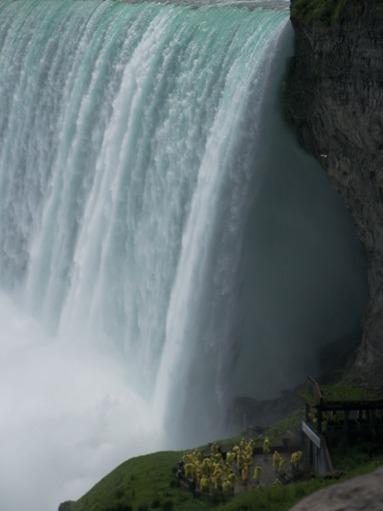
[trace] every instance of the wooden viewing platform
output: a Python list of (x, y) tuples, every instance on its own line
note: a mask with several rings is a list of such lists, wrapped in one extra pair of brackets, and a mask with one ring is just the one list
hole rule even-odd
[[(372, 441), (383, 445), (383, 397), (366, 390), (355, 387), (346, 387), (345, 398), (339, 399), (342, 389), (340, 385), (328, 386), (329, 390), (321, 388), (314, 378), (308, 377), (301, 394), (305, 402), (305, 419), (302, 423), (302, 431), (304, 438), (304, 444), (305, 460), (307, 468), (320, 475), (333, 475), (335, 471), (332, 464), (329, 447), (344, 445), (351, 445), (361, 441)], [(335, 388), (338, 392), (330, 392)]]

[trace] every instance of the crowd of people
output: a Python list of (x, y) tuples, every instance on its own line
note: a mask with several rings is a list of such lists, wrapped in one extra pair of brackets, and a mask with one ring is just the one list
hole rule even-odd
[[(197, 449), (186, 453), (178, 465), (177, 472), (178, 479), (186, 485), (196, 494), (229, 496), (250, 486), (258, 486), (262, 484), (262, 478), (264, 470), (255, 457), (255, 441), (243, 439), (229, 450), (223, 450), (221, 446), (215, 443), (210, 445), (207, 451)], [(273, 469), (275, 473), (275, 482), (280, 483), (286, 481), (287, 468), (291, 468), (290, 472), (297, 472), (301, 463), (302, 453), (298, 451), (292, 454), (288, 464), (283, 456), (276, 451), (271, 455), (270, 439), (265, 436), (262, 446), (263, 453), (267, 458), (271, 457)]]

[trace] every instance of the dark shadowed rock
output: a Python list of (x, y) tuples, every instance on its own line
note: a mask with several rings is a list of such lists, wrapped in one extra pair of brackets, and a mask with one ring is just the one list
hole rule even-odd
[(353, 375), (373, 386), (382, 387), (383, 353), (383, 6), (381, 0), (351, 0), (345, 3), (340, 15), (330, 23), (314, 17), (310, 20), (299, 15), (297, 0), (292, 0), (293, 13), (292, 20), (296, 36), (296, 53), (291, 62), (287, 86), (287, 115), (297, 132), (301, 143), (306, 149), (315, 155), (342, 195), (355, 220), (360, 238), (365, 247), (368, 260), (370, 304), (364, 326), (363, 339), (356, 358)]
[(344, 483), (338, 484), (317, 492), (303, 500), (291, 509), (291, 511), (383, 511), (383, 468), (380, 469), (371, 474), (358, 477)]
[(297, 395), (295, 391), (283, 391), (280, 397), (270, 400), (259, 400), (245, 396), (236, 398), (232, 403), (228, 411), (228, 421), (234, 433), (239, 430), (244, 431), (248, 429), (253, 429), (256, 433), (257, 429), (262, 430), (285, 418), (302, 407), (302, 399)]

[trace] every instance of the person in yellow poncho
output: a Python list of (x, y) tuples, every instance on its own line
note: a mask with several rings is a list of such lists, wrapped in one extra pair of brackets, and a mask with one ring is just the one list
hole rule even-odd
[(191, 463), (186, 463), (184, 467), (185, 474), (186, 478), (190, 478), (193, 477), (194, 473), (194, 465)]
[(225, 480), (222, 485), (222, 488), (225, 495), (229, 495), (233, 493), (234, 488), (233, 483), (229, 480)]
[(269, 454), (271, 451), (270, 445), (270, 441), (268, 437), (265, 437), (263, 443), (263, 453), (265, 454)]
[(209, 491), (209, 479), (206, 477), (202, 477), (200, 480), (200, 484), (199, 484), (201, 492), (206, 493)]
[(300, 469), (300, 465), (302, 458), (303, 454), (302, 451), (296, 451), (291, 454), (290, 463), (293, 476), (296, 477), (299, 475)]
[(249, 466), (248, 464), (244, 464), (242, 469), (241, 472), (241, 477), (243, 484), (247, 484), (249, 476)]
[(243, 453), (243, 457), (246, 459), (251, 460), (253, 457), (253, 446), (251, 442), (250, 442), (246, 444), (245, 445), (242, 451)]
[(209, 458), (205, 458), (202, 462), (201, 464), (201, 468), (204, 475), (209, 475), (210, 471), (210, 462)]
[(285, 462), (282, 456), (276, 451), (275, 450), (272, 456), (272, 461), (274, 470), (278, 473), (279, 472), (282, 470), (285, 464)]
[(236, 456), (236, 455), (233, 451), (229, 451), (226, 456), (226, 462), (228, 466), (231, 466), (233, 463)]
[(290, 462), (292, 466), (293, 465), (297, 466), (301, 462), (302, 456), (303, 455), (302, 451), (296, 451), (291, 454)]

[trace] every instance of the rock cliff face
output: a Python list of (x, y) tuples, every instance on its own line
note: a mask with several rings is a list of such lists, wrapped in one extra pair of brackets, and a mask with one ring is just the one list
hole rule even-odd
[(292, 0), (292, 21), (296, 36), (296, 50), (289, 69), (286, 101), (288, 118), (296, 129), (302, 145), (318, 159), (342, 195), (355, 220), (360, 238), (365, 247), (368, 260), (370, 302), (365, 322), (363, 339), (355, 362), (353, 374), (375, 386), (383, 386), (383, 305), (383, 4), (382, 0), (348, 0), (339, 14), (330, 22), (314, 16), (310, 19), (301, 16), (299, 10), (300, 0)]

